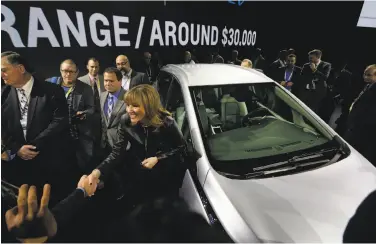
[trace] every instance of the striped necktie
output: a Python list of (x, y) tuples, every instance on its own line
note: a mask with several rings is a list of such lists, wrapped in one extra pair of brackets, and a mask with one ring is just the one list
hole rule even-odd
[(113, 100), (113, 96), (109, 95), (108, 100), (108, 108), (107, 115), (108, 119), (110, 118), (113, 110), (114, 101)]
[(20, 110), (22, 118), (24, 118), (27, 114), (28, 110), (27, 97), (24, 89), (20, 88), (17, 88), (17, 89), (21, 96), (21, 98), (19, 102), (20, 102)]

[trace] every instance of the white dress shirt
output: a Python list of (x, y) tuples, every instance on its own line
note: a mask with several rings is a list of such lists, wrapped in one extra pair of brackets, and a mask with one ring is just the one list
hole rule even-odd
[(130, 86), (131, 78), (132, 70), (131, 70), (125, 75), (123, 75), (122, 82), (122, 86), (125, 91), (128, 91)]
[[(22, 87), (20, 88), (22, 89), (26, 92), (25, 93), (27, 101), (27, 106), (29, 106), (30, 101), (30, 97), (34, 82), (34, 79), (31, 75), (31, 79)], [(21, 123), (22, 129), (23, 127), (23, 132), (26, 139), (27, 119), (27, 113), (26, 115), (22, 117), (20, 121)], [(21, 101), (22, 97), (22, 95), (19, 91), (18, 88), (17, 90), (16, 88), (19, 101)], [(20, 112), (21, 114), (21, 111)]]

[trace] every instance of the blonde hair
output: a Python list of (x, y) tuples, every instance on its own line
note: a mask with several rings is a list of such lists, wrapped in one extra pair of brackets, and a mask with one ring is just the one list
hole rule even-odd
[(131, 89), (125, 94), (124, 98), (124, 102), (129, 105), (142, 106), (145, 111), (145, 118), (143, 123), (147, 126), (159, 127), (163, 125), (163, 120), (162, 116), (172, 116), (167, 110), (163, 108), (158, 91), (154, 87), (150, 85), (145, 84), (141, 84)]

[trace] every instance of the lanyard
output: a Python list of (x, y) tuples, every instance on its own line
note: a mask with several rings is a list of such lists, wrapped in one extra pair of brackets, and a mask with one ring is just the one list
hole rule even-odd
[(66, 96), (65, 94), (66, 98), (68, 98), (73, 89), (73, 86), (71, 87), (70, 88), (66, 94)]

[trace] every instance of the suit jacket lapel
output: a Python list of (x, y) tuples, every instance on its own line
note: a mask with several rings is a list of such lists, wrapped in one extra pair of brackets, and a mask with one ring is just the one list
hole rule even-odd
[(88, 74), (84, 76), (81, 81), (89, 85), (90, 86), (91, 86), (91, 82), (89, 74)]
[(112, 123), (119, 112), (119, 111), (124, 104), (123, 99), (122, 99), (124, 95), (125, 92), (123, 88), (122, 87), (118, 96), (118, 99), (111, 114), (108, 124), (109, 127), (111, 124)]
[(73, 109), (76, 111), (78, 111), (79, 105), (82, 95), (81, 90), (82, 86), (80, 86), (80, 82), (78, 81), (76, 81), (76, 84), (74, 89), (72, 93), (73, 105)]
[(19, 137), (24, 139), (23, 131), (22, 128), (20, 120), (21, 120), (21, 116), (19, 104), (18, 95), (16, 89), (12, 87), (10, 92), (9, 97), (10, 100), (8, 109), (13, 113), (14, 117), (15, 128), (16, 127), (18, 127), (19, 135)]
[(107, 115), (105, 113), (105, 105), (108, 94), (108, 92), (106, 91), (102, 93), (101, 92), (100, 99), (101, 108), (102, 116), (103, 116), (107, 127), (108, 127), (108, 123), (109, 125)]
[(99, 94), (103, 93), (101, 92), (106, 90), (104, 90), (104, 77), (102, 75), (98, 75), (98, 83), (97, 85), (99, 93)]
[(27, 130), (29, 130), (31, 124), (33, 119), (37, 104), (38, 100), (38, 81), (36, 80), (34, 80), (34, 82), (30, 96), (30, 100), (28, 108), (27, 123)]
[(132, 71), (131, 76), (129, 89), (133, 88), (135, 86), (135, 82), (134, 78), (137, 74), (137, 72), (133, 70)]

